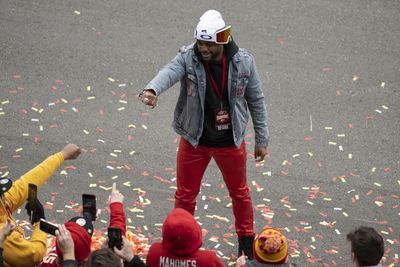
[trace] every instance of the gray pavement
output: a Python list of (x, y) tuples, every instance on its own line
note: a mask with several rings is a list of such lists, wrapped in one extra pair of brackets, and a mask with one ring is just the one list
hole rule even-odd
[[(386, 250), (383, 266), (399, 266), (400, 178), (399, 174), (400, 90), (400, 2), (387, 0), (229, 1), (74, 1), (46, 0), (18, 1), (0, 0), (0, 175), (15, 179), (69, 142), (79, 144), (85, 151), (78, 160), (65, 163), (40, 190), (40, 198), (46, 205), (46, 218), (60, 222), (76, 216), (82, 193), (96, 193), (98, 205), (103, 211), (95, 225), (102, 232), (107, 227), (108, 217), (106, 201), (113, 181), (125, 196), (126, 210), (131, 231), (149, 244), (160, 239), (160, 225), (172, 207), (175, 187), (175, 159), (178, 137), (171, 128), (172, 115), (179, 88), (177, 84), (159, 98), (159, 106), (151, 111), (134, 97), (165, 63), (174, 57), (180, 46), (193, 42), (193, 30), (203, 12), (211, 8), (219, 10), (227, 23), (232, 24), (235, 41), (254, 55), (264, 85), (271, 137), (268, 160), (256, 166), (252, 155), (254, 136), (250, 125), (246, 139), (249, 154), (248, 177), (255, 210), (255, 225), (257, 232), (267, 225), (283, 229), (290, 241), (290, 260), (304, 266), (351, 266), (346, 234), (358, 225), (374, 226), (384, 237)], [(206, 173), (195, 216), (206, 231), (204, 248), (214, 248), (228, 266), (233, 263), (237, 248), (229, 197), (216, 165), (212, 163)], [(22, 210), (18, 218), (27, 219)]]

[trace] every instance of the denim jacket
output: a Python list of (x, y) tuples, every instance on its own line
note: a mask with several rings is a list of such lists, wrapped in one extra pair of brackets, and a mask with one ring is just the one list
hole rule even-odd
[[(196, 147), (202, 134), (204, 118), (204, 108), (206, 84), (206, 75), (204, 67), (195, 54), (193, 48), (195, 44), (182, 47), (174, 59), (160, 70), (157, 74), (144, 89), (153, 89), (157, 96), (164, 92), (180, 80), (180, 92), (174, 113), (173, 127), (176, 133), (183, 137), (194, 146)], [(241, 47), (238, 52), (233, 56), (229, 64), (229, 71), (227, 84), (230, 108), (230, 112), (234, 142), (238, 148), (243, 141), (249, 117), (247, 110), (249, 110), (252, 118), (255, 134), (255, 142), (256, 146), (268, 146), (269, 134), (267, 124), (267, 115), (261, 81), (257, 72), (253, 57)]]

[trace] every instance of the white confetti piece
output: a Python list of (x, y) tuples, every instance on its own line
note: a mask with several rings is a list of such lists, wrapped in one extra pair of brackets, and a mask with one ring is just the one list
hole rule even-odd
[(116, 82), (114, 81), (116, 80), (110, 77), (107, 79), (112, 82)]
[(78, 11), (76, 10), (75, 9), (74, 14), (78, 15), (82, 14)]

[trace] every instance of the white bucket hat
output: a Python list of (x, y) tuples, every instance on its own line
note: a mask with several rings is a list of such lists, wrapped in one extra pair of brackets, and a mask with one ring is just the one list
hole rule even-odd
[(201, 16), (194, 33), (194, 38), (198, 40), (217, 43), (218, 44), (225, 44), (229, 42), (231, 34), (231, 26), (229, 25), (227, 26), (221, 15), (218, 11), (214, 10), (208, 10)]

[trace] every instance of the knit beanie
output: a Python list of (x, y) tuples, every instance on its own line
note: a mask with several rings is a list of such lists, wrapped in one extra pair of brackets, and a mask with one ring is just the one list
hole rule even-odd
[(277, 229), (266, 227), (268, 228), (264, 228), (256, 238), (253, 244), (254, 255), (257, 261), (263, 263), (268, 263), (281, 264), (286, 262), (288, 255), (288, 245), (286, 237)]
[(93, 225), (91, 221), (84, 217), (83, 217), (77, 216), (79, 217), (75, 217), (69, 220), (69, 222), (74, 222), (79, 225), (83, 227), (88, 233), (91, 237), (93, 234)]
[[(68, 230), (69, 231), (74, 242), (74, 247), (75, 257), (77, 261), (82, 261), (87, 259), (91, 251), (91, 238), (87, 231), (81, 226), (74, 222), (69, 222), (65, 223), (65, 225)], [(56, 248), (57, 254), (61, 259), (62, 257), (62, 253), (57, 243), (56, 244)]]
[(217, 43), (221, 42), (226, 44), (229, 39), (221, 40), (217, 40), (217, 32), (228, 30), (226, 32), (229, 36), (224, 36), (225, 39), (230, 37), (230, 26), (226, 26), (225, 22), (219, 12), (215, 10), (208, 10), (201, 16), (199, 21), (195, 29), (194, 38), (198, 40)]

